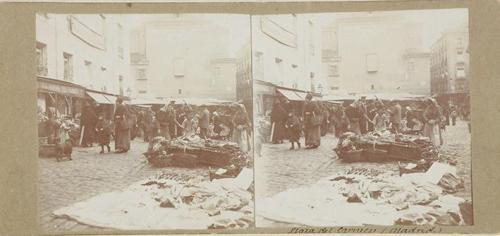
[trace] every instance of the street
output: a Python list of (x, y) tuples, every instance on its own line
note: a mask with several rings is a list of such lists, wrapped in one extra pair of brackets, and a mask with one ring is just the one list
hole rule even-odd
[(39, 211), (41, 230), (48, 233), (53, 232), (91, 230), (96, 228), (90, 226), (79, 224), (75, 221), (67, 219), (55, 218), (52, 214), (53, 211), (87, 199), (102, 193), (120, 190), (135, 182), (146, 178), (160, 171), (164, 171), (170, 174), (182, 176), (205, 176), (208, 180), (208, 169), (200, 168), (193, 169), (181, 168), (173, 168), (153, 169), (147, 164), (141, 154), (147, 150), (148, 144), (136, 139), (131, 144), (131, 149), (128, 153), (118, 154), (113, 153), (99, 154), (100, 147), (96, 146), (88, 148), (82, 148), (78, 147), (73, 149), (73, 160), (57, 162), (55, 158), (39, 158), (40, 171), (39, 176)]
[[(321, 179), (344, 171), (352, 167), (361, 167), (393, 172), (394, 174), (398, 174), (398, 167), (397, 162), (377, 163), (360, 162), (356, 163), (345, 163), (338, 159), (336, 159), (336, 155), (332, 149), (336, 146), (337, 140), (331, 133), (321, 139), (321, 146), (315, 150), (302, 149), (298, 150), (287, 150), (291, 146), (287, 141), (283, 144), (263, 144), (263, 156), (255, 159), (256, 177), (256, 196), (261, 197), (271, 197), (278, 193), (288, 189), (311, 185)], [(440, 154), (456, 156), (457, 163), (457, 173), (464, 181), (465, 185), (465, 189), (455, 194), (456, 196), (461, 197), (467, 200), (471, 200), (471, 153), (470, 148), (471, 144), (470, 135), (468, 131), (467, 123), (463, 121), (458, 121), (456, 126), (448, 126), (443, 135), (444, 143), (440, 150)], [(257, 215), (257, 224), (259, 227), (266, 226), (279, 226), (281, 223), (271, 222), (262, 218)], [(256, 205), (256, 212), (258, 213), (258, 205)], [(302, 137), (301, 144), (305, 143)]]

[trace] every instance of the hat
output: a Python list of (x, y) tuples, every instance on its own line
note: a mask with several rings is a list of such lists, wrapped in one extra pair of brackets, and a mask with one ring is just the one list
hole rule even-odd
[(119, 104), (123, 103), (124, 100), (123, 99), (120, 95), (116, 100), (116, 103), (121, 103)]

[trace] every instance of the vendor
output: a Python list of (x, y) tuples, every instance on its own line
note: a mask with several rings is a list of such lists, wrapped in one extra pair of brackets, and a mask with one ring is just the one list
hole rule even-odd
[(347, 117), (349, 121), (349, 125), (348, 130), (358, 135), (361, 135), (360, 126), (360, 120), (362, 115), (360, 111), (357, 106), (357, 101), (354, 102), (348, 105), (345, 103), (346, 106), (345, 111)]
[(427, 106), (425, 110), (423, 115), (424, 121), (424, 136), (428, 137), (432, 143), (436, 146), (440, 146), (442, 144), (441, 131), (439, 125), (441, 121), (441, 117), (442, 117), (439, 105), (437, 103), (434, 99), (430, 98), (427, 101)]

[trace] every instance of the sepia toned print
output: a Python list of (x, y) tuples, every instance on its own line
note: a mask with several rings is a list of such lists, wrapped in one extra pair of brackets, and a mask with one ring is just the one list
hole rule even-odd
[(470, 110), (468, 85), (471, 80), (469, 68), (469, 37), (467, 9), (442, 9), (434, 10), (273, 15), (252, 15), (252, 51), (254, 88), (256, 212), (256, 227), (269, 228), (307, 226), (386, 226), (400, 225), (453, 226), (472, 225)]
[(36, 18), (36, 79), (38, 87), (39, 189), (39, 221), (42, 231), (51, 233), (90, 230), (240, 229), (254, 226), (252, 121), (250, 50), (250, 17), (246, 15), (222, 14), (182, 14), (136, 15), (92, 14), (83, 15), (37, 13)]

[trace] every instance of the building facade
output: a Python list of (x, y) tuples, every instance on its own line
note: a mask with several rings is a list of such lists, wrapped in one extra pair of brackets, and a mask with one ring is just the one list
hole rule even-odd
[(197, 97), (230, 100), (236, 100), (236, 59), (228, 50), (231, 38), (227, 29), (221, 26), (212, 24), (208, 21), (197, 16), (185, 14), (171, 14), (152, 19), (131, 30), (131, 44), (132, 72), (137, 90), (136, 97), (187, 98)]
[(325, 84), (321, 68), (321, 35), (320, 28), (315, 21), (314, 17), (309, 15), (302, 15), (289, 14), (285, 15), (257, 16), (252, 17), (252, 66), (253, 80), (260, 81), (253, 84), (254, 96), (254, 113), (259, 114), (263, 114), (268, 111), (277, 92), (275, 86), (284, 89), (289, 89), (321, 93), (325, 87)]
[(468, 50), (469, 42), (469, 34), (467, 25), (463, 25), (462, 27), (444, 32), (440, 38), (434, 43), (431, 49), (431, 86), (432, 94), (445, 99), (456, 100), (463, 100), (468, 93), (468, 83), (470, 75), (469, 70), (469, 54)]
[[(352, 16), (336, 19), (330, 26), (323, 28), (323, 56), (323, 69), (327, 74), (328, 87), (333, 92), (340, 89), (352, 93), (373, 93), (396, 92), (406, 92), (418, 94), (429, 94), (428, 88), (430, 83), (428, 74), (429, 68), (427, 61), (429, 56), (422, 49), (421, 24), (409, 21), (402, 17), (395, 15), (379, 15), (374, 13)], [(419, 52), (411, 54), (411, 51)]]
[[(45, 110), (48, 104), (56, 107), (59, 112), (65, 114), (73, 114), (75, 109), (79, 110), (81, 104), (70, 101), (72, 96), (68, 96), (63, 99), (57, 99), (58, 96), (65, 93), (75, 95), (69, 90), (88, 90), (115, 95), (130, 96), (133, 88), (129, 76), (130, 67), (129, 50), (127, 27), (123, 17), (118, 15), (87, 14), (83, 15), (49, 14), (36, 14), (36, 57), (37, 77), (39, 81), (39, 91), (43, 90), (43, 93), (39, 92), (38, 102), (40, 109)], [(86, 93), (79, 92), (79, 97), (84, 98)]]
[(245, 106), (247, 110), (248, 114), (252, 114), (253, 108), (252, 104), (253, 90), (252, 70), (251, 51), (251, 45), (249, 41), (239, 49), (236, 54), (236, 97), (238, 101), (242, 101)]

